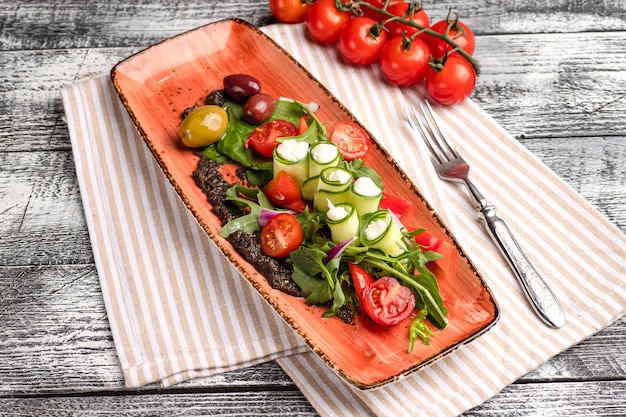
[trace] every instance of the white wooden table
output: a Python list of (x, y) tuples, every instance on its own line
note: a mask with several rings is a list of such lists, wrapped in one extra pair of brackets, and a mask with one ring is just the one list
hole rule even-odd
[[(155, 386), (129, 391), (124, 388), (100, 290), (79, 193), (59, 89), (82, 78), (107, 73), (115, 63), (133, 53), (167, 37), (222, 18), (241, 17), (259, 26), (275, 22), (266, 1), (243, 0), (238, 2), (153, 0), (149, 1), (62, 0), (2, 0), (0, 12), (0, 415), (107, 415), (115, 412), (131, 415), (316, 415), (315, 411), (275, 362), (159, 390)], [(626, 232), (626, 10), (623, 0), (550, 0), (525, 2), (472, 0), (442, 4), (423, 3), (432, 13), (443, 17), (449, 5), (462, 14), (477, 34), (477, 55), (484, 69), (473, 97), (486, 111), (617, 226)], [(561, 354), (505, 389), (501, 394), (464, 415), (567, 416), (594, 415), (626, 415), (626, 319), (622, 319), (596, 335)]]

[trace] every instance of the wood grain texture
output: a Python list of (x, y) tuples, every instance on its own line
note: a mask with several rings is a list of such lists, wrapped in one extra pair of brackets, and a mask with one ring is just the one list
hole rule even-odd
[[(136, 51), (168, 37), (215, 20), (237, 16), (259, 25), (275, 22), (265, 1), (79, 1), (5, 1), (0, 12), (0, 415), (100, 415), (123, 412), (129, 415), (282, 415), (313, 416), (317, 414), (277, 364), (271, 363), (181, 384), (165, 391), (152, 386), (133, 391), (125, 391), (103, 303), (79, 193), (59, 89), (77, 80), (107, 73), (115, 63)], [(473, 99), (517, 139), (626, 233), (626, 43), (626, 8), (621, 0), (556, 0), (517, 2), (502, 0), (473, 0), (464, 2), (424, 2), (431, 15), (439, 20), (451, 6), (465, 17), (477, 35), (477, 55), (483, 67)], [(523, 416), (626, 415), (626, 318), (622, 319), (549, 361), (465, 416)]]

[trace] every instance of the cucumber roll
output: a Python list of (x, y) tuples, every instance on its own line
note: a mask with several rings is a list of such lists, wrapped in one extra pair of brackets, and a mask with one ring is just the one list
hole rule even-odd
[(402, 253), (406, 248), (403, 242), (403, 235), (399, 224), (394, 219), (392, 215), (386, 210), (380, 210), (365, 216), (362, 227), (359, 234), (359, 238), (362, 245), (382, 250), (385, 254), (396, 256)]
[(377, 186), (369, 177), (360, 177), (351, 185), (349, 197), (349, 201), (356, 207), (359, 217), (363, 218), (366, 214), (376, 212), (379, 208), (379, 204), (382, 197), (382, 189)]
[(314, 201), (315, 209), (324, 213), (328, 210), (328, 200), (335, 204), (348, 201), (349, 189), (353, 181), (353, 177), (351, 173), (342, 168), (336, 167), (325, 168), (320, 174)]
[(341, 160), (339, 151), (336, 145), (332, 143), (321, 142), (311, 146), (309, 154), (309, 176), (313, 177), (319, 175), (324, 168), (337, 166)]
[(280, 171), (286, 171), (294, 181), (299, 188), (305, 179), (309, 178), (308, 169), (308, 164), (309, 144), (305, 142), (289, 139), (282, 142), (274, 149), (273, 158), (273, 174), (275, 178)]
[(331, 231), (331, 238), (335, 243), (339, 243), (354, 237), (358, 237), (359, 231), (359, 219), (355, 207), (349, 203), (340, 203), (335, 206), (331, 201), (327, 202), (329, 208), (326, 214), (327, 223)]

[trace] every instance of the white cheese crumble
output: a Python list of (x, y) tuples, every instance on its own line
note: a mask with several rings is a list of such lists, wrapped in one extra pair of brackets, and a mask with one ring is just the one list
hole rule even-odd
[(381, 219), (373, 221), (366, 227), (364, 231), (366, 239), (370, 241), (376, 240), (379, 237), (386, 231), (389, 225), (389, 221)]
[(368, 177), (360, 177), (355, 181), (354, 186), (354, 191), (360, 195), (365, 196), (371, 197), (379, 195), (381, 191), (379, 187), (375, 184), (373, 180)]
[(335, 169), (330, 172), (327, 176), (327, 180), (337, 182), (341, 184), (347, 183), (352, 178), (351, 174), (343, 170), (339, 169)]
[(301, 160), (306, 157), (308, 153), (309, 147), (308, 143), (291, 139), (289, 139), (284, 141), (279, 144), (276, 150), (279, 156), (285, 160), (291, 162), (296, 162)]
[(329, 208), (327, 212), (326, 211), (326, 215), (330, 220), (334, 221), (338, 221), (345, 218), (349, 213), (345, 208), (341, 207), (334, 206), (332, 202), (331, 201), (327, 199), (328, 206)]
[(320, 164), (326, 164), (332, 162), (336, 158), (338, 154), (338, 150), (336, 146), (332, 144), (320, 143), (311, 149), (311, 155), (312, 159)]

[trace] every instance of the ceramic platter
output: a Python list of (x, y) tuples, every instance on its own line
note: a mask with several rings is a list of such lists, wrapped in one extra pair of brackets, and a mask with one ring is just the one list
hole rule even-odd
[(379, 327), (367, 319), (357, 318), (354, 324), (345, 324), (339, 318), (322, 319), (323, 308), (307, 305), (304, 299), (287, 295), (270, 287), (265, 278), (240, 256), (218, 233), (222, 225), (212, 211), (206, 197), (191, 177), (199, 157), (180, 143), (177, 134), (182, 111), (194, 103), (200, 103), (212, 89), (222, 88), (223, 76), (235, 73), (246, 73), (260, 79), (263, 91), (277, 97), (282, 96), (320, 104), (319, 118), (331, 124), (346, 120), (358, 122), (347, 109), (351, 103), (342, 104), (304, 68), (285, 51), (257, 28), (241, 20), (233, 19), (213, 23), (179, 35), (152, 46), (122, 61), (113, 68), (111, 74), (116, 90), (146, 143), (178, 194), (206, 232), (245, 277), (283, 318), (336, 373), (357, 388), (370, 389), (395, 381), (432, 363), (483, 333), (497, 322), (499, 313), (494, 297), (473, 265), (434, 211), (388, 153), (373, 139), (373, 147), (364, 159), (367, 166), (374, 167), (384, 180), (386, 189), (414, 203), (402, 219), (425, 228), (432, 234), (453, 244), (457, 249), (449, 273), (438, 281), (448, 311), (449, 325), (443, 330), (433, 329), (436, 335), (427, 347), (418, 340), (412, 353), (407, 353), (409, 319), (393, 327)]

